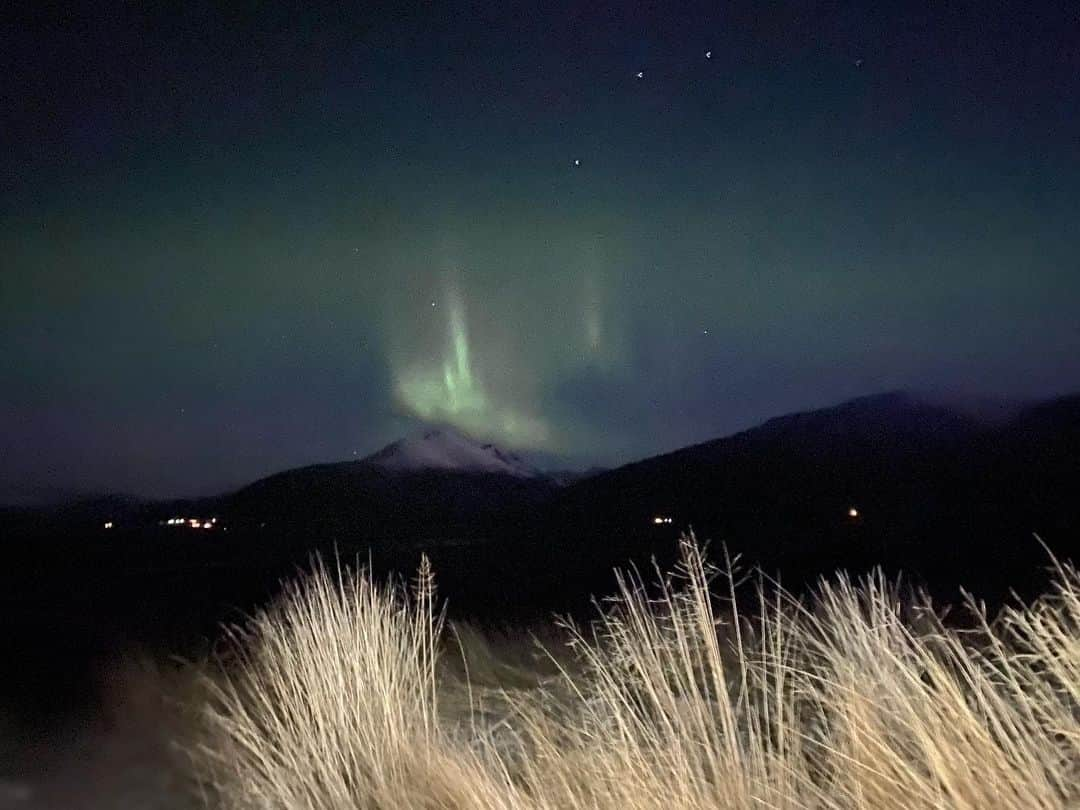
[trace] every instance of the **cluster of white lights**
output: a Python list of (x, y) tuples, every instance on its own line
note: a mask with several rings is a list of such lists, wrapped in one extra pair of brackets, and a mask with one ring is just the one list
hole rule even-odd
[(669, 516), (657, 516), (653, 518), (654, 525), (669, 524), (673, 523), (673, 518)]
[(107, 521), (109, 522), (105, 522), (104, 527), (106, 529), (111, 529), (114, 527), (114, 523), (111, 521)]
[(192, 528), (211, 529), (215, 527), (217, 523), (216, 517), (209, 520), (209, 521), (197, 518), (187, 518), (177, 517), (166, 520), (165, 525), (170, 525), (181, 526), (185, 525)]

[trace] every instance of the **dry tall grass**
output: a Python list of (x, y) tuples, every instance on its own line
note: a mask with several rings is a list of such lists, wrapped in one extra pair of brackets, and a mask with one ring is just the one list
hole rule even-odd
[(762, 588), (753, 616), (739, 616), (729, 579), (721, 595), (710, 592), (718, 580), (690, 537), (684, 543), (681, 571), (649, 596), (637, 576), (622, 579), (622, 596), (589, 631), (571, 629), (571, 655), (553, 655), (559, 674), (544, 680), (509, 676), (502, 690), (454, 674), (468, 670), (434, 608), (428, 570), (412, 598), (355, 574), (319, 568), (235, 639), (237, 658), (226, 666), (205, 709), (206, 735), (198, 756), (214, 800), (225, 807), (336, 810), (356, 808), (504, 808), (630, 810), (690, 808), (864, 810), (943, 808), (1025, 810), (1080, 807), (1080, 577), (1072, 567), (1060, 567), (1054, 591), (1032, 606), (1007, 610), (991, 624), (977, 612), (973, 631), (950, 630), (925, 611), (916, 622), (881, 576), (824, 583), (809, 604)]

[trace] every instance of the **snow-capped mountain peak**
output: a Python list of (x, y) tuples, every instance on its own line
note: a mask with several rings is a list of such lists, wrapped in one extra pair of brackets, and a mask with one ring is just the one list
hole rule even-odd
[(468, 472), (495, 473), (525, 478), (533, 478), (541, 476), (540, 472), (515, 454), (501, 449), (494, 444), (477, 441), (451, 428), (436, 428), (412, 437), (402, 439), (394, 442), (363, 460), (368, 463), (388, 469), (405, 471), (428, 470), (450, 470)]

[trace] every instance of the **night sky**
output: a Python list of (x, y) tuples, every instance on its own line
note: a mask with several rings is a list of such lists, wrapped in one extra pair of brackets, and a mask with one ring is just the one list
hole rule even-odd
[(334, 10), (272, 4), (237, 13), (195, 1), (168, 15), (135, 5), (8, 20), (0, 30), (0, 500), (23, 500), (59, 490), (174, 495), (214, 492), (287, 467), (362, 456), (429, 421), (442, 422), (563, 464), (613, 464), (732, 432), (778, 414), (899, 387), (959, 397), (1043, 397), (1080, 387), (1080, 4), (681, 3), (651, 3), (405, 5), (399, 10)]

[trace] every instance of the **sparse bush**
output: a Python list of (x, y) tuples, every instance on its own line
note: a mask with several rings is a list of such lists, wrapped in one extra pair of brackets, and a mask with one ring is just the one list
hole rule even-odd
[(1070, 808), (1080, 806), (1080, 577), (1072, 567), (1059, 567), (1056, 589), (1032, 606), (1008, 608), (992, 623), (972, 605), (975, 627), (962, 633), (925, 612), (918, 630), (881, 574), (854, 583), (842, 576), (821, 586), (806, 604), (775, 589), (758, 588), (758, 606), (751, 617), (738, 613), (730, 571), (711, 569), (691, 537), (683, 540), (681, 569), (650, 592), (636, 575), (621, 578), (621, 595), (589, 629), (569, 628), (571, 657), (553, 650), (554, 678), (513, 678), (507, 689), (469, 681), (459, 646), (444, 639), (426, 568), (414, 595), (374, 584), (363, 575), (317, 568), (310, 579), (290, 586), (281, 601), (234, 636), (235, 660), (226, 662), (205, 708), (205, 738), (197, 756), (214, 800), (229, 808), (504, 808), (632, 810), (690, 808), (873, 810)]

